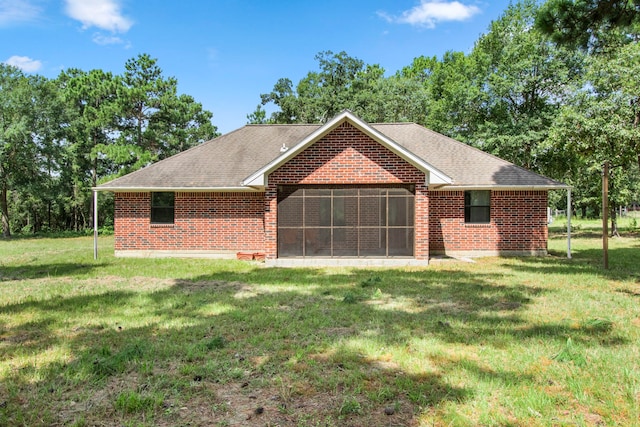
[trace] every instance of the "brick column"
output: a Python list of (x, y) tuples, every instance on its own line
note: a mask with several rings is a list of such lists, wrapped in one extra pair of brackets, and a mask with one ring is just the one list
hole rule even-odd
[(428, 260), (429, 256), (429, 194), (425, 184), (417, 184), (415, 188), (415, 221), (414, 226), (415, 240), (414, 255), (417, 260)]
[(277, 185), (271, 184), (266, 189), (264, 197), (264, 223), (265, 241), (264, 245), (265, 249), (265, 254), (267, 259), (277, 259)]

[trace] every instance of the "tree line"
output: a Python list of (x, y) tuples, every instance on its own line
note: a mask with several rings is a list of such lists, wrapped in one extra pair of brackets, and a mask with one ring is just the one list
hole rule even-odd
[[(46, 79), (37, 75), (26, 75), (16, 68), (0, 63), (0, 212), (3, 236), (8, 237), (13, 232), (30, 232), (71, 230), (80, 231), (91, 227), (93, 214), (91, 187), (182, 151), (219, 135), (211, 122), (212, 115), (190, 96), (177, 94), (177, 79), (164, 77), (156, 59), (143, 54), (126, 61), (123, 74), (117, 75), (99, 70), (84, 71), (77, 69), (64, 70), (56, 79)], [(109, 197), (102, 197), (101, 224), (113, 224), (113, 203)]]
[[(612, 210), (640, 200), (640, 0), (550, 0), (540, 6), (533, 0), (515, 2), (479, 37), (470, 53), (449, 51), (439, 58), (423, 56), (389, 76), (379, 64), (368, 64), (343, 52), (319, 52), (316, 57), (319, 66), (295, 84), (288, 78), (280, 78), (269, 93), (260, 94), (260, 104), (247, 117), (248, 123), (323, 123), (346, 108), (368, 122), (415, 122), (532, 170), (574, 186), (574, 210), (583, 215), (597, 215), (600, 204), (600, 175), (603, 161), (611, 162), (610, 199)], [(190, 96), (177, 94), (177, 79), (164, 77), (155, 59), (143, 54), (128, 61), (121, 76), (101, 71), (64, 70), (55, 80), (27, 74), (0, 63), (0, 206), (3, 234), (52, 230), (82, 230), (90, 227), (92, 214), (91, 187), (191, 147), (219, 135), (211, 122), (212, 115)], [(100, 224), (113, 224), (113, 205), (109, 197), (101, 197)], [(566, 199), (557, 193), (551, 200), (552, 206), (566, 210)], [(612, 229), (615, 233), (616, 216), (612, 215)]]

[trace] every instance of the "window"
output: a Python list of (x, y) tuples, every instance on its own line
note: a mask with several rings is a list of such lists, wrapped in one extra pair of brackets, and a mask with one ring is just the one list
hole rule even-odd
[(175, 193), (171, 192), (155, 192), (151, 194), (151, 224), (174, 224)]
[(487, 190), (477, 190), (473, 191), (465, 191), (465, 223), (490, 223), (490, 209), (491, 191)]

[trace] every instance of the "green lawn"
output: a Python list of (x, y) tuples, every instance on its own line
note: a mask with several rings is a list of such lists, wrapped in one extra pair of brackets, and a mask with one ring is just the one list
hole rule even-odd
[(112, 237), (100, 237), (100, 260), (93, 261), (92, 237), (0, 240), (0, 425), (20, 426), (173, 425), (340, 426), (553, 426), (640, 425), (640, 235), (631, 232), (632, 224), (622, 225), (623, 237), (610, 240), (610, 270), (602, 270), (598, 222), (574, 222), (573, 259), (568, 260), (562, 219), (551, 225), (550, 256), (542, 258), (485, 258), (472, 263), (444, 260), (422, 269), (278, 269), (236, 261), (145, 259), (114, 259)]

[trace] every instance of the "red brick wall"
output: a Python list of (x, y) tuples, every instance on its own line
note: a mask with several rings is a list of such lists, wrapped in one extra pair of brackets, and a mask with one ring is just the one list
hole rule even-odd
[(416, 259), (427, 259), (430, 253), (449, 251), (528, 252), (546, 251), (547, 237), (546, 221), (547, 191), (493, 191), (491, 201), (491, 222), (487, 224), (464, 224), (464, 191), (428, 191), (423, 173), (348, 123), (344, 123), (269, 175), (266, 193), (195, 193), (177, 192), (175, 202), (175, 223), (171, 225), (150, 225), (150, 193), (115, 193), (115, 250), (194, 250), (225, 251), (263, 250), (269, 258), (277, 257), (277, 185), (316, 184), (415, 184), (415, 238), (414, 251)]
[(425, 184), (425, 174), (348, 123), (344, 123), (270, 174), (265, 197), (265, 249), (268, 258), (277, 257), (277, 186), (296, 184), (336, 184), (340, 185), (357, 184), (416, 184), (415, 206), (416, 213), (415, 226), (415, 246), (414, 251), (416, 259), (427, 259), (429, 250), (428, 194)]
[(464, 224), (464, 191), (431, 191), (430, 196), (430, 253), (441, 253), (449, 251), (468, 252), (472, 251), (533, 253), (546, 251), (548, 234), (547, 223), (547, 191), (493, 191), (491, 197), (491, 220), (489, 224)]
[(177, 192), (175, 199), (175, 220), (173, 225), (155, 225), (150, 223), (150, 193), (115, 193), (115, 250), (196, 250), (225, 251), (258, 250), (264, 247), (263, 207), (263, 193), (240, 192), (236, 193), (195, 193)]

